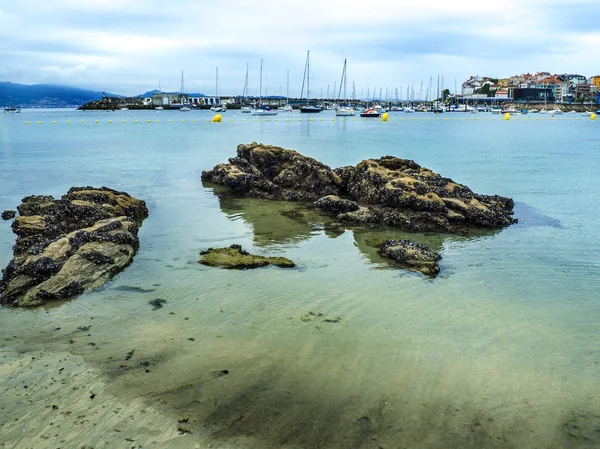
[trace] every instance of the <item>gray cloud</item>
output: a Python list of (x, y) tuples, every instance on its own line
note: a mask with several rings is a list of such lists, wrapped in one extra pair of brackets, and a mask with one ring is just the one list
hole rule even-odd
[(308, 0), (301, 5), (269, 0), (256, 0), (250, 4), (228, 0), (212, 3), (185, 0), (169, 3), (154, 0), (130, 1), (20, 0), (8, 1), (0, 5), (1, 78), (16, 82), (55, 82), (123, 93), (135, 93), (157, 87), (159, 80), (166, 90), (179, 90), (180, 70), (185, 70), (187, 90), (211, 93), (215, 91), (215, 67), (219, 67), (221, 94), (241, 93), (247, 61), (250, 65), (250, 88), (257, 90), (260, 58), (264, 58), (263, 85), (271, 92), (285, 91), (286, 69), (290, 69), (290, 89), (299, 94), (307, 48), (312, 50), (314, 93), (339, 81), (344, 58), (348, 58), (349, 80), (355, 81), (358, 89), (373, 85), (394, 87), (420, 83), (439, 73), (450, 79), (462, 80), (473, 74), (500, 76), (543, 70), (555, 71), (578, 71), (588, 75), (596, 75), (597, 67), (592, 57), (600, 44), (600, 4), (592, 0), (505, 0), (501, 6), (479, 2), (452, 4), (439, 0), (408, 5), (388, 4), (367, 14), (364, 6), (333, 0), (326, 2)]

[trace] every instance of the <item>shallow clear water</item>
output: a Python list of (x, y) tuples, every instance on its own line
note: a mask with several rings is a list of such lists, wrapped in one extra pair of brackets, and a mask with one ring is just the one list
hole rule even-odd
[[(112, 447), (125, 437), (104, 419), (87, 425), (75, 423), (71, 415), (61, 415), (62, 432), (36, 430), (48, 405), (34, 398), (43, 388), (44, 379), (29, 399), (15, 393), (19, 379), (11, 365), (33, 353), (79, 356), (116, 400), (151, 407), (173, 432), (159, 441), (156, 432), (138, 426), (130, 432), (147, 447), (189, 447), (190, 442), (218, 447), (441, 447), (595, 447), (600, 445), (600, 241), (598, 230), (597, 184), (600, 171), (600, 123), (571, 113), (556, 119), (531, 115), (508, 121), (487, 114), (395, 115), (389, 122), (335, 119), (329, 112), (310, 119), (297, 113), (259, 120), (228, 110), (221, 124), (207, 122), (213, 113), (157, 111), (88, 112), (39, 110), (0, 118), (0, 210), (15, 208), (22, 197), (32, 194), (62, 195), (73, 185), (109, 186), (145, 200), (151, 213), (140, 231), (141, 248), (133, 264), (102, 289), (62, 304), (35, 310), (0, 309), (1, 390), (8, 398), (6, 408), (31, 424), (26, 432), (2, 417), (0, 423), (10, 443), (52, 448), (61, 434), (96, 447)], [(292, 148), (334, 167), (355, 164), (364, 158), (391, 155), (411, 159), (480, 193), (513, 197), (519, 225), (483, 235), (462, 236), (409, 234), (393, 229), (336, 228), (326, 216), (296, 204), (233, 198), (221, 187), (201, 184), (200, 172), (235, 155), (236, 144), (254, 141)], [(406, 236), (442, 251), (441, 275), (433, 280), (391, 267), (377, 255), (376, 244), (381, 238)], [(286, 255), (299, 265), (294, 270), (268, 269), (231, 272), (198, 265), (199, 250), (239, 243), (254, 253)], [(0, 223), (0, 266), (9, 263), (14, 238), (8, 221)], [(174, 433), (180, 416), (189, 417), (189, 435)], [(73, 407), (68, 382), (54, 394)], [(164, 308), (153, 311), (147, 301), (158, 298), (168, 300)], [(136, 357), (124, 363), (125, 355), (134, 348)], [(91, 325), (87, 334), (76, 328)], [(70, 383), (82, 375), (72, 372)]]

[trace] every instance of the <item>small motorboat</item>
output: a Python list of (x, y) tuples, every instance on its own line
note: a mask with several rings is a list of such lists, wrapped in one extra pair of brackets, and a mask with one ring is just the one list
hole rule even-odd
[(374, 108), (369, 108), (360, 113), (361, 118), (362, 117), (371, 118), (377, 118), (381, 116), (382, 112)]
[(226, 112), (227, 110), (227, 108), (225, 106), (221, 105), (217, 105), (210, 108), (210, 110), (214, 112)]

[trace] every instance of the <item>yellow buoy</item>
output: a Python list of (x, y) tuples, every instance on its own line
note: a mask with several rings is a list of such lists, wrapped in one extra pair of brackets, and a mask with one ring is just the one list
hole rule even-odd
[(51, 122), (54, 124), (56, 124), (56, 121)]
[(42, 123), (42, 121), (38, 121), (38, 124), (41, 125)]
[[(108, 123), (112, 123), (112, 120), (108, 120)], [(70, 123), (69, 121), (68, 123)]]
[(194, 119), (194, 123), (198, 122), (196, 121), (198, 120)]
[(71, 124), (71, 122), (69, 121), (67, 121), (67, 124)]
[(172, 123), (172, 119), (170, 119), (169, 122)]
[(98, 120), (95, 120), (95, 123), (98, 124)]
[(122, 120), (122, 123), (125, 123), (125, 120)]
[(590, 120), (596, 120), (597, 115), (594, 113), (590, 115)]
[(182, 119), (182, 123), (184, 123), (184, 119)]
[(381, 115), (381, 121), (386, 122), (388, 120), (389, 114), (386, 112)]
[(83, 125), (85, 123), (83, 119), (81, 122)]
[(221, 114), (217, 114), (212, 118), (212, 122), (216, 122), (218, 123), (222, 121), (222, 116)]
[(28, 121), (26, 121), (25, 124), (28, 125), (31, 123)]
[(511, 116), (510, 118), (510, 113), (506, 113), (504, 116), (504, 120), (510, 120)]
[(139, 122), (137, 118), (135, 121), (135, 123), (138, 123)]

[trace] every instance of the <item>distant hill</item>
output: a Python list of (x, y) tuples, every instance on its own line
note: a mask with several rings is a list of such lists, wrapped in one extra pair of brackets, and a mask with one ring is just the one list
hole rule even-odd
[[(26, 108), (45, 107), (77, 107), (90, 101), (102, 99), (103, 92), (77, 88), (66, 86), (43, 84), (27, 85), (9, 82), (0, 82), (0, 107), (9, 106), (12, 96), (12, 104), (16, 107)], [(113, 94), (106, 94), (110, 96), (118, 96)]]

